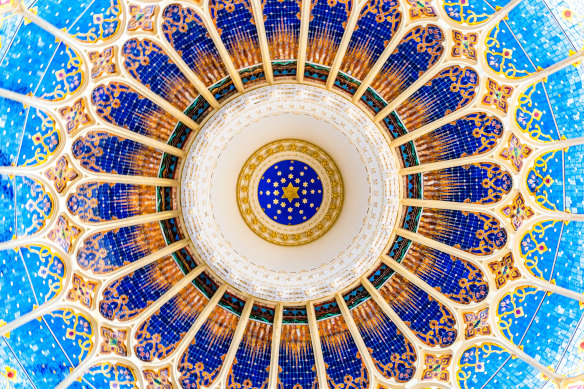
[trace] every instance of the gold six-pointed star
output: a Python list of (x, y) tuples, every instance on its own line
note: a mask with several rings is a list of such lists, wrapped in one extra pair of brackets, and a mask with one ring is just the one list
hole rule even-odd
[(283, 192), (282, 198), (285, 198), (290, 202), (295, 199), (300, 197), (298, 194), (299, 187), (294, 187), (290, 182), (287, 187), (283, 188), (284, 194)]

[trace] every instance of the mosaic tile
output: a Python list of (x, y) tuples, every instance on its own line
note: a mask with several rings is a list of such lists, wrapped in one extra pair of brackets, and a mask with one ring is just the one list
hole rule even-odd
[(353, 0), (326, 1), (310, 0), (303, 1), (311, 1), (311, 15), (308, 30), (308, 40), (306, 52), (306, 60), (313, 63), (323, 65), (329, 67), (331, 66), (343, 35), (345, 25), (349, 18), (353, 5)]
[(482, 99), (482, 103), (492, 106), (499, 110), (501, 113), (506, 114), (509, 106), (508, 100), (513, 92), (514, 88), (508, 85), (501, 84), (500, 86), (496, 81), (489, 78), (487, 80), (487, 91)]
[(172, 384), (170, 378), (171, 373), (169, 368), (162, 368), (158, 370), (145, 370), (142, 372), (145, 380), (147, 384), (146, 389), (173, 389)]
[(513, 134), (511, 134), (508, 140), (508, 146), (501, 151), (499, 155), (504, 159), (510, 161), (510, 162), (517, 172), (519, 172), (523, 165), (523, 160), (529, 156), (532, 153), (533, 149), (526, 145), (521, 143), (519, 139)]
[(53, 212), (53, 200), (51, 195), (41, 183), (31, 178), (20, 176), (12, 176), (0, 175), (0, 242), (5, 242), (14, 239), (32, 235), (40, 231), (51, 216)]
[(92, 309), (96, 291), (98, 284), (97, 282), (85, 279), (83, 276), (77, 273), (74, 273), (71, 282), (71, 286), (66, 295), (67, 300), (74, 302), (77, 301), (82, 305), (87, 308)]
[(80, 98), (74, 102), (71, 106), (67, 106), (59, 109), (58, 111), (60, 116), (64, 119), (66, 126), (66, 130), (68, 134), (69, 134), (81, 128), (85, 127), (93, 122), (93, 120), (87, 112), (87, 108), (86, 103), (84, 98)]
[(45, 163), (56, 151), (61, 141), (61, 135), (53, 117), (42, 111), (31, 107), (27, 107), (20, 103), (0, 97), (0, 136), (2, 140), (0, 147), (0, 166), (36, 166)]
[(157, 300), (183, 277), (182, 272), (172, 257), (166, 256), (135, 271), (119, 278), (112, 282), (102, 291), (102, 295), (98, 304), (99, 309), (102, 316), (107, 319), (116, 319), (122, 321), (126, 321), (135, 317)]
[(112, 46), (105, 49), (101, 51), (88, 51), (88, 57), (91, 63), (91, 77), (95, 79), (100, 77), (119, 73), (118, 72), (118, 68), (115, 61), (116, 53), (116, 47)]
[(207, 86), (214, 84), (227, 75), (227, 71), (212, 40), (209, 36), (204, 23), (200, 16), (192, 8), (177, 4), (171, 4), (165, 8), (162, 14), (162, 31), (166, 39), (170, 44), (181, 56), (183, 60)]
[(100, 388), (107, 389), (111, 388), (118, 389), (138, 389), (139, 387), (136, 373), (132, 367), (120, 363), (102, 362), (91, 367), (84, 373), (79, 381), (73, 381), (69, 387), (73, 389), (79, 389)]
[(118, 0), (104, 1), (105, 2), (98, 1), (82, 0), (73, 4), (63, 0), (44, 0), (35, 3), (39, 16), (49, 21), (59, 29), (63, 29), (79, 41), (87, 43), (92, 43), (109, 40), (119, 31), (121, 24), (120, 22), (122, 10), (122, 6)]
[(434, 209), (424, 209), (420, 222), (420, 228), (419, 232), (423, 235), (440, 242), (462, 250), (475, 255), (482, 256), (491, 254), (502, 248), (507, 243), (507, 233), (498, 220), (491, 216), (485, 213), (475, 212), (465, 212), (456, 210)]
[(489, 322), (489, 317), (488, 308), (475, 312), (467, 312), (463, 313), (463, 317), (465, 325), (465, 339), (471, 339), (477, 336), (483, 336), (490, 335), (492, 332)]
[(360, 80), (364, 79), (392, 39), (401, 22), (402, 17), (397, 0), (370, 0), (365, 3), (361, 9), (358, 20), (348, 45), (346, 53), (339, 69), (353, 77)]
[(528, 271), (538, 278), (579, 293), (584, 293), (584, 256), (581, 251), (582, 231), (584, 227), (584, 223), (577, 221), (565, 222), (550, 220), (544, 220), (533, 225), (520, 240), (520, 252)]
[(467, 261), (445, 253), (436, 249), (413, 242), (400, 264), (419, 277), (425, 282), (456, 303), (467, 304), (484, 300), (487, 296), (489, 291), (487, 279), (479, 267)]
[(161, 249), (165, 247), (166, 243), (161, 233), (159, 223), (152, 222), (95, 233), (86, 238), (81, 245), (76, 258), (78, 264), (82, 269), (90, 271), (97, 274), (105, 274), (121, 268)]
[(450, 375), (448, 368), (452, 359), (452, 355), (443, 355), (425, 354), (424, 358), (425, 368), (422, 374), (422, 380), (433, 380), (441, 382), (449, 382)]
[[(465, 34), (461, 32), (456, 30), (452, 30), (452, 33), (454, 44), (452, 48), (451, 55), (454, 57), (463, 57), (469, 59), (473, 61), (477, 61), (477, 50), (475, 46), (478, 42), (478, 33), (471, 33)], [(466, 0), (458, 0), (462, 2), (462, 1), (466, 2)]]
[(511, 174), (496, 163), (485, 162), (459, 166), (423, 173), (423, 199), (432, 200), (456, 202), (475, 204), (493, 204), (498, 202), (512, 189), (512, 179)]
[(489, 262), (488, 266), (495, 278), (495, 282), (497, 289), (501, 288), (508, 282), (516, 280), (521, 278), (521, 274), (519, 270), (515, 265), (513, 256), (511, 253), (507, 253), (501, 260), (497, 261)]
[(127, 344), (128, 332), (127, 330), (113, 329), (108, 327), (102, 326), (100, 330), (102, 339), (99, 350), (103, 354), (108, 354), (112, 353), (121, 356), (127, 356)]
[(45, 246), (35, 244), (0, 251), (0, 262), (4, 268), (0, 273), (0, 288), (5, 292), (0, 300), (0, 316), (5, 322), (9, 322), (31, 312), (39, 306), (54, 299), (62, 290), (65, 274), (65, 260), (52, 249)]
[(47, 238), (55, 243), (59, 246), (66, 252), (69, 253), (73, 247), (78, 237), (82, 231), (81, 228), (74, 224), (65, 214), (60, 214), (57, 218), (55, 225), (47, 234)]
[(135, 4), (130, 4), (128, 8), (129, 14), (129, 18), (127, 26), (128, 31), (139, 31), (152, 32), (155, 30), (155, 26), (156, 16), (160, 8), (156, 5), (142, 6)]
[(55, 188), (58, 193), (62, 193), (69, 184), (75, 180), (79, 176), (79, 172), (75, 168), (75, 167), (69, 164), (68, 156), (61, 156), (56, 162), (55, 166), (50, 168), (46, 170), (44, 174), (48, 179), (52, 180)]
[(237, 326), (239, 318), (229, 311), (217, 305), (212, 311), (208, 318), (199, 330), (181, 357), (177, 367), (180, 374), (179, 381), (183, 387), (190, 387), (209, 386), (214, 383), (223, 365), (224, 359), (227, 353)]
[(158, 176), (161, 161), (163, 153), (160, 151), (129, 139), (114, 135), (105, 131), (91, 131), (85, 135), (77, 138), (71, 147), (73, 155), (76, 159), (80, 161), (81, 166), (90, 171), (98, 173), (107, 173), (123, 175), (147, 176), (154, 177)]
[(514, 197), (511, 204), (506, 206), (502, 208), (501, 212), (509, 219), (512, 225), (514, 230), (517, 231), (523, 224), (525, 222), (535, 215), (535, 213), (532, 208), (525, 204), (525, 200), (521, 194), (521, 192)]

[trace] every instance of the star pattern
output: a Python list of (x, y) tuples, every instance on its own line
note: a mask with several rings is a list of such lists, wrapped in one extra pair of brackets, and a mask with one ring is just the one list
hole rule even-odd
[(314, 169), (305, 163), (297, 160), (284, 160), (274, 164), (265, 171), (258, 186), (258, 199), (263, 210), (268, 217), (278, 223), (288, 225), (296, 225), (307, 221), (316, 214), (323, 200), (323, 186), (319, 176)]

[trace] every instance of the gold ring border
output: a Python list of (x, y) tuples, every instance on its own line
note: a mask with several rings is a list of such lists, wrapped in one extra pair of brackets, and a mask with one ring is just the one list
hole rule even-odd
[[(340, 213), (344, 198), (344, 193), (342, 177), (339, 170), (334, 161), (324, 150), (309, 142), (297, 139), (282, 139), (267, 144), (261, 147), (249, 157), (241, 169), (237, 183), (236, 197), (241, 216), (250, 229), (260, 237), (268, 242), (284, 246), (299, 246), (312, 242), (326, 233), (332, 226)], [(257, 197), (257, 188), (251, 188), (252, 175), (257, 172), (257, 168), (267, 157), (271, 158), (279, 153), (288, 153), (295, 152), (319, 163), (319, 168), (311, 167), (316, 170), (326, 171), (331, 185), (327, 188), (323, 187), (323, 195), (326, 195), (326, 190), (330, 191), (330, 198), (329, 207), (323, 212), (317, 212), (312, 219), (320, 213), (320, 220), (316, 223), (307, 221), (294, 227), (305, 226), (310, 228), (300, 229), (293, 233), (286, 230), (288, 226), (283, 225), (281, 230), (269, 227), (270, 219), (262, 212), (255, 209), (252, 205), (251, 196)]]

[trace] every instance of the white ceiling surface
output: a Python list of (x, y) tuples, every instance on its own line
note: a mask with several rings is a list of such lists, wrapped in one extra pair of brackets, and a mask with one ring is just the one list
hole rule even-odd
[[(367, 116), (348, 101), (328, 91), (314, 87), (294, 85), (277, 85), (247, 93), (228, 104), (204, 126), (192, 145), (183, 171), (182, 202), (187, 229), (196, 242), (203, 242), (196, 250), (218, 274), (253, 295), (273, 300), (296, 301), (308, 297), (314, 298), (346, 286), (355, 280), (376, 261), (388, 240), (397, 216), (398, 188), (396, 167), (385, 138)], [(333, 227), (319, 239), (301, 246), (291, 247), (269, 243), (255, 234), (241, 218), (236, 200), (236, 185), (240, 171), (248, 158), (260, 147), (275, 140), (291, 138), (308, 141), (321, 148), (332, 157), (342, 174), (345, 196), (342, 210)], [(192, 215), (206, 212), (201, 202), (208, 195), (212, 210), (206, 222), (198, 223)], [(215, 240), (219, 237), (225, 242), (232, 254), (226, 256), (210, 247), (217, 247), (218, 242), (205, 242), (205, 236)], [(211, 218), (216, 224), (215, 235), (207, 233), (211, 226)], [(239, 256), (242, 262), (233, 263), (234, 256)], [(205, 174), (194, 173), (198, 166)], [(209, 183), (209, 192), (200, 189)], [(212, 257), (222, 259), (213, 261)]]

